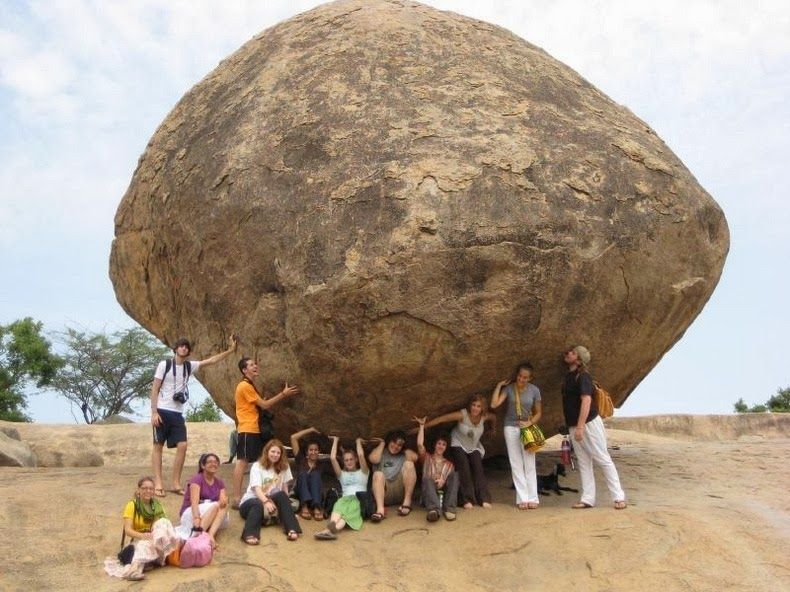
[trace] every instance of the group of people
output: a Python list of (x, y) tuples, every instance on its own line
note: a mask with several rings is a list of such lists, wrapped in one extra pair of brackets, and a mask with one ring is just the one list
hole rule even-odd
[[(232, 336), (229, 349), (202, 361), (188, 361), (191, 347), (186, 338), (176, 341), (173, 359), (158, 365), (150, 395), (154, 437), (152, 459), (154, 477), (141, 478), (134, 499), (124, 508), (124, 533), (135, 543), (131, 564), (125, 567), (121, 576), (140, 580), (147, 565), (164, 564), (166, 556), (197, 529), (208, 533), (215, 548), (217, 531), (229, 525), (229, 509), (237, 509), (244, 521), (241, 537), (246, 544), (259, 545), (261, 527), (278, 521), (288, 541), (296, 541), (302, 533), (297, 515), (304, 520), (327, 520), (326, 527), (313, 535), (319, 540), (333, 540), (347, 526), (353, 530), (361, 529), (364, 513), (373, 523), (385, 520), (387, 506), (397, 505), (398, 516), (411, 514), (417, 482), (421, 481), (421, 498), (428, 522), (456, 520), (457, 506), (490, 508), (492, 501), (482, 464), (485, 451), (481, 441), (487, 427), (493, 430), (497, 419), (493, 410), (505, 405), (503, 432), (519, 510), (533, 510), (539, 507), (535, 453), (525, 449), (520, 438), (521, 429), (537, 423), (543, 414), (540, 390), (533, 382), (533, 368), (528, 362), (519, 366), (513, 379), (499, 381), (489, 398), (475, 394), (465, 408), (433, 418), (415, 416), (417, 452), (406, 447), (407, 433), (393, 430), (383, 438), (356, 439), (354, 447), (340, 449), (338, 436), (331, 436), (330, 465), (342, 491), (331, 508), (325, 508), (319, 445), (314, 436), (320, 432), (313, 426), (293, 434), (290, 445), (296, 458), (297, 476), (294, 480), (284, 444), (273, 436), (271, 407), (299, 393), (298, 387), (288, 384), (276, 395), (264, 398), (254, 383), (260, 372), (257, 362), (244, 356), (237, 364), (242, 378), (235, 391), (237, 430), (236, 462), (233, 474), (233, 502), (217, 473), (221, 461), (215, 453), (201, 456), (197, 474), (188, 481), (186, 491), (179, 486), (187, 445), (183, 406), (188, 398), (188, 380), (194, 371), (225, 359), (237, 349), (238, 341)], [(597, 411), (590, 368), (590, 352), (582, 345), (565, 350), (563, 359), (568, 368), (562, 387), (563, 411), (577, 457), (581, 480), (581, 499), (571, 506), (575, 509), (593, 508), (596, 498), (593, 464), (600, 466), (616, 510), (627, 506), (617, 471), (608, 452), (604, 427)], [(162, 451), (164, 444), (177, 450), (169, 491), (183, 496), (178, 528), (168, 522), (158, 498), (166, 495), (162, 477)], [(424, 437), (428, 428), (453, 422), (450, 434), (437, 436), (428, 451)], [(241, 485), (249, 468), (249, 482), (246, 490)], [(374, 445), (366, 456), (366, 442)], [(418, 465), (423, 469), (418, 481)]]

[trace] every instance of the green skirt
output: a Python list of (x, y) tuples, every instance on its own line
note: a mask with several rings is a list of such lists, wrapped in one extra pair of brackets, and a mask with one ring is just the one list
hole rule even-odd
[(346, 522), (351, 529), (358, 530), (362, 527), (363, 521), (361, 514), (361, 510), (359, 501), (356, 495), (350, 495), (339, 498), (332, 508), (332, 513), (338, 513)]

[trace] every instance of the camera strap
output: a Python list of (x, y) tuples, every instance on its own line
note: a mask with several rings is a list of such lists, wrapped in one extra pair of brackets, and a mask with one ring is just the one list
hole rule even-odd
[[(165, 360), (166, 364), (164, 375), (166, 376), (172, 367), (173, 380), (174, 382), (173, 390), (174, 388), (174, 393), (178, 391), (177, 384), (176, 367), (175, 358)], [(188, 399), (188, 383), (191, 373), (191, 363), (189, 360), (185, 360), (183, 366), (184, 379), (183, 390)]]

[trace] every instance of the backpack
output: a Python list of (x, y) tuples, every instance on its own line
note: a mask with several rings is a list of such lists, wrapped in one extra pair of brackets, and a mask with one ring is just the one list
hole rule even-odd
[[(166, 366), (165, 367), (164, 376), (167, 376), (172, 367), (174, 382), (176, 379), (176, 375), (175, 366), (172, 359), (165, 359)], [(191, 373), (191, 362), (188, 360), (184, 361), (185, 383), (189, 380)]]
[(597, 382), (593, 380), (593, 385), (595, 393), (595, 398), (599, 416), (603, 419), (612, 417), (614, 413), (614, 407), (612, 399), (609, 393)]
[(210, 535), (205, 532), (197, 532), (193, 529), (192, 536), (185, 541), (180, 553), (180, 568), (198, 567), (202, 567), (210, 563), (213, 557), (213, 552)]
[(324, 511), (325, 515), (329, 516), (330, 515), (335, 504), (341, 496), (336, 488), (332, 487), (325, 492), (323, 496), (322, 504), (321, 505)]

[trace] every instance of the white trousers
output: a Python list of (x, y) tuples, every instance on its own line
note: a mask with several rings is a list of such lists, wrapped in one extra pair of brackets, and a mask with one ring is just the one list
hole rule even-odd
[(617, 471), (608, 451), (605, 428), (602, 420), (599, 416), (586, 424), (582, 441), (578, 442), (575, 438), (576, 427), (570, 427), (570, 436), (578, 461), (581, 480), (582, 494), (580, 501), (593, 506), (596, 500), (596, 488), (593, 467), (593, 463), (597, 464), (601, 469), (613, 501), (625, 501), (625, 494), (621, 487)]
[(525, 451), (520, 439), (520, 427), (504, 426), (504, 436), (511, 468), (512, 476), (516, 491), (516, 504), (527, 503), (539, 503), (535, 458), (535, 454)]
[[(181, 523), (176, 529), (177, 534), (181, 539), (186, 540), (190, 538), (193, 525), (193, 519), (191, 507), (187, 507), (181, 515)], [(202, 518), (213, 506), (219, 507), (219, 502), (207, 500), (198, 503), (199, 514)], [(229, 512), (227, 512), (224, 517), (222, 522), (217, 530), (226, 529), (230, 523)]]

